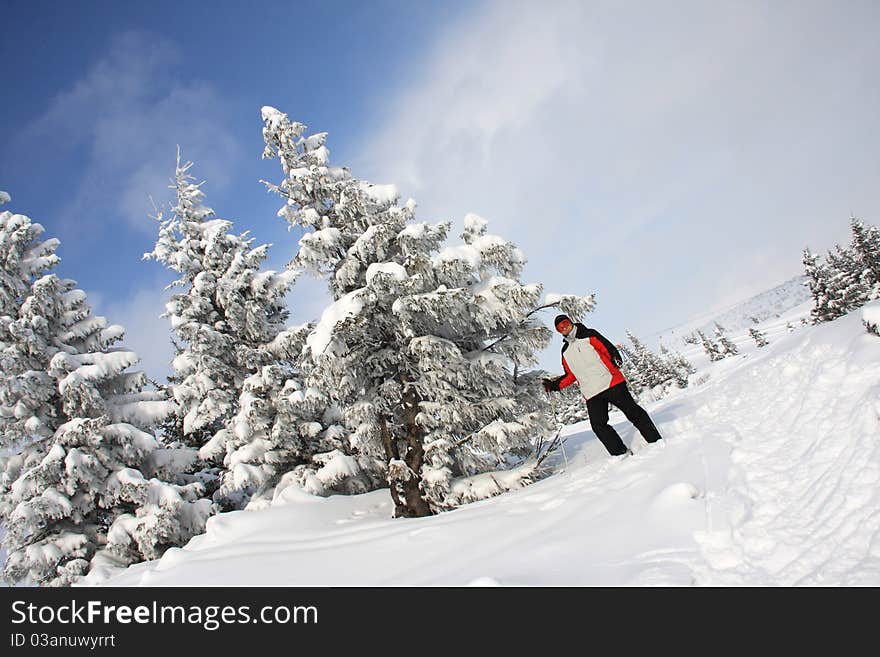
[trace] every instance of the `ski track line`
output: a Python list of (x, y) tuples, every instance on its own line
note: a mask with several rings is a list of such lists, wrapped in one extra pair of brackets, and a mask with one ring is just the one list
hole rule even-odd
[[(698, 583), (713, 585), (826, 585), (867, 580), (877, 584), (880, 515), (877, 486), (880, 476), (875, 415), (871, 402), (880, 391), (875, 370), (844, 362), (845, 352), (827, 344), (805, 345), (793, 360), (770, 359), (770, 377), (760, 386), (737, 385), (727, 396), (743, 400), (746, 404), (731, 403), (715, 424), (740, 425), (739, 433), (747, 437), (731, 443), (733, 462), (728, 497), (742, 496), (749, 510), (726, 532), (709, 532), (701, 541), (706, 562), (696, 567)], [(748, 409), (765, 408), (764, 414), (737, 413), (736, 405)]]

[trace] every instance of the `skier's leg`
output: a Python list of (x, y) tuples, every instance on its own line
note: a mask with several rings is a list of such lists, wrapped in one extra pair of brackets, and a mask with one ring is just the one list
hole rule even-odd
[(662, 438), (653, 422), (648, 414), (633, 398), (625, 382), (615, 386), (608, 391), (609, 395), (608, 399), (611, 403), (622, 411), (627, 418), (638, 430), (648, 443), (653, 443)]
[(614, 456), (626, 454), (628, 449), (621, 439), (619, 435), (608, 423), (608, 402), (604, 393), (593, 397), (587, 401), (587, 406), (591, 428), (610, 454)]

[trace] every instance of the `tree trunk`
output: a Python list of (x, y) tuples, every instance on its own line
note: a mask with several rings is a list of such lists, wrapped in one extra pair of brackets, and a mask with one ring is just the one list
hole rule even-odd
[(427, 501), (423, 498), (420, 486), (422, 478), (422, 468), (424, 461), (423, 430), (416, 422), (416, 417), (419, 411), (419, 400), (414, 388), (406, 386), (406, 382), (404, 381), (405, 388), (403, 401), (407, 448), (404, 461), (413, 474), (404, 483), (403, 488), (407, 507), (408, 517), (425, 517), (433, 513)]
[[(400, 460), (399, 451), (395, 440), (388, 427), (387, 421), (384, 415), (380, 415), (379, 420), (380, 431), (387, 462), (394, 460)], [(405, 504), (401, 499), (398, 490), (398, 483), (389, 476), (389, 487), (391, 496), (395, 506), (394, 517), (400, 517), (405, 515)]]
[(406, 434), (406, 449), (402, 459), (396, 440), (389, 429), (387, 420), (383, 415), (380, 419), (380, 429), (385, 453), (389, 463), (402, 460), (406, 467), (389, 468), (389, 479), (390, 491), (395, 507), (394, 517), (425, 517), (433, 514), (429, 504), (423, 497), (420, 486), (421, 480), (421, 469), (424, 461), (423, 434), (415, 419), (419, 411), (419, 400), (415, 390), (407, 386), (404, 379), (405, 391), (403, 397), (403, 417)]

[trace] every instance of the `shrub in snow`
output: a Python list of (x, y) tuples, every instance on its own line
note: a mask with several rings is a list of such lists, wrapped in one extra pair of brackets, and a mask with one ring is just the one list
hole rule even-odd
[(880, 303), (873, 303), (864, 307), (862, 311), (862, 319), (867, 331), (876, 335), (880, 336)]
[[(150, 523), (178, 545), (203, 528), (205, 505), (196, 504), (198, 485), (181, 488), (184, 503), (161, 518), (133, 488), (122, 494), (114, 484), (121, 471), (147, 469), (153, 456), (165, 450), (149, 432), (174, 409), (159, 393), (147, 390), (144, 374), (128, 370), (139, 360), (134, 352), (115, 345), (123, 338), (123, 329), (92, 315), (84, 293), (72, 282), (44, 272), (58, 261), (53, 253), (58, 241), (39, 242), (40, 228), (25, 217), (4, 213), (0, 218), (3, 283), (7, 315), (3, 316), (3, 375), (0, 381), (0, 412), (6, 456), (0, 464), (0, 515), (7, 530), (3, 541), (8, 554), (3, 575), (12, 582), (27, 578), (38, 584), (67, 585), (92, 567), (92, 560), (111, 547), (108, 532), (117, 519), (127, 514), (138, 517), (143, 528)], [(128, 562), (145, 558), (144, 550), (132, 550), (125, 556)], [(164, 475), (172, 479), (177, 474), (160, 456), (155, 463), (165, 462)], [(149, 483), (153, 488), (175, 486), (157, 479)]]
[(753, 328), (749, 328), (749, 334), (755, 341), (758, 347), (767, 346), (768, 342), (764, 333), (752, 327)]
[(551, 333), (536, 317), (538, 307), (557, 307), (577, 317), (592, 308), (593, 300), (559, 295), (541, 302), (541, 287), (518, 281), (525, 257), (512, 243), (488, 233), (485, 220), (469, 214), (460, 244), (440, 250), (451, 225), (415, 223), (413, 201), (400, 205), (394, 186), (377, 186), (353, 178), (346, 169), (330, 166), (325, 132), (305, 137), (305, 128), (274, 108), (263, 108), (265, 157), (279, 157), (285, 177), (281, 183), (268, 188), (286, 198), (279, 215), (306, 231), (291, 264), (327, 277), (333, 302), (308, 337), (308, 385), (331, 393), (353, 432), (349, 446), (356, 455), (384, 459), (396, 516), (422, 516), (455, 505), (454, 482), (508, 466), (512, 458), (528, 452), (531, 438), (547, 428), (546, 399), (539, 384), (539, 373), (527, 370), (536, 363), (535, 352), (548, 343)]

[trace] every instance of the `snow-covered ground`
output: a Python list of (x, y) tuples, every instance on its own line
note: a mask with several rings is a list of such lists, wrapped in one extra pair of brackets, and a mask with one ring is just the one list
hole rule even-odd
[[(666, 441), (647, 446), (617, 411), (611, 419), (636, 455), (621, 459), (610, 459), (584, 423), (566, 427), (564, 449), (552, 457), (552, 475), (528, 487), (430, 518), (393, 520), (387, 490), (349, 497), (317, 498), (287, 490), (278, 504), (265, 510), (224, 514), (210, 519), (206, 534), (152, 562), (139, 564), (102, 581), (102, 573), (92, 573), (85, 583), (123, 586), (256, 585), (322, 586), (447, 585), (880, 585), (880, 338), (867, 334), (858, 311), (831, 323), (788, 330), (767, 333), (771, 345), (758, 350), (753, 343), (742, 355), (702, 366), (697, 378), (703, 382), (647, 406)], [(748, 346), (748, 334), (735, 340)]]

